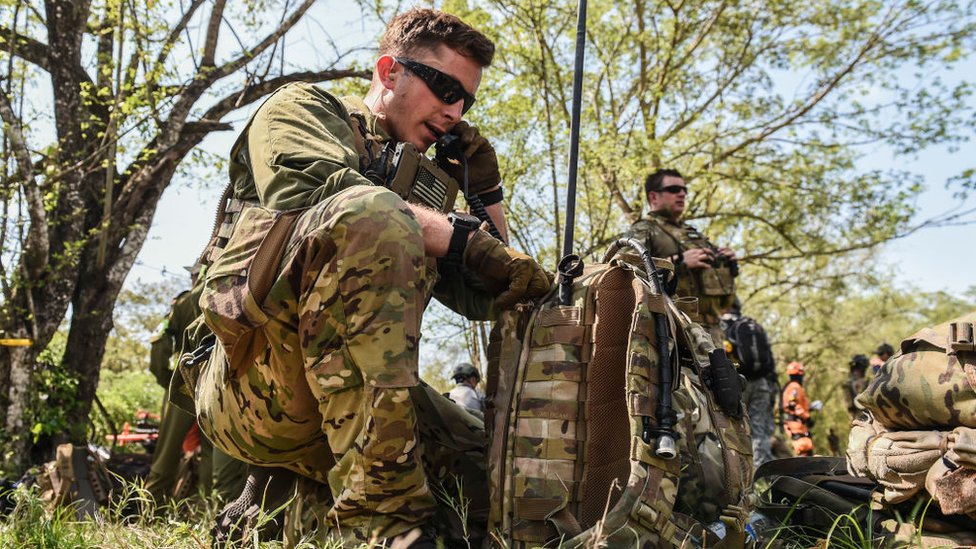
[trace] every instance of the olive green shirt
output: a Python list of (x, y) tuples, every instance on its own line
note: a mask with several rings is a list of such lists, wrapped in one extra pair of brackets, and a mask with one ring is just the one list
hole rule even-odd
[(186, 329), (201, 313), (198, 303), (202, 286), (191, 291), (184, 291), (173, 299), (171, 309), (156, 335), (151, 339), (150, 360), (149, 370), (163, 388), (168, 388), (173, 371), (170, 367), (170, 360), (174, 353), (178, 356), (184, 352), (184, 333)]

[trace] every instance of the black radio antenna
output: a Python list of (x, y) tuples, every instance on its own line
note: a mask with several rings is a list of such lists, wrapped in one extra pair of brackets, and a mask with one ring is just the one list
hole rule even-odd
[(569, 164), (569, 173), (567, 191), (566, 215), (562, 256), (572, 255), (574, 243), (574, 235), (578, 156), (581, 112), (581, 102), (585, 45), (586, 31), (586, 18), (587, 4), (586, 0), (579, 0), (578, 7), (578, 16), (576, 40), (574, 76), (572, 95)]

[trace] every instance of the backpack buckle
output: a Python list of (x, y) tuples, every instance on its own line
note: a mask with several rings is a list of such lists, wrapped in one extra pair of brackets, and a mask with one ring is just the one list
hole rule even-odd
[(976, 351), (976, 336), (974, 336), (974, 324), (970, 322), (953, 322), (949, 324), (948, 347), (955, 352), (971, 352)]

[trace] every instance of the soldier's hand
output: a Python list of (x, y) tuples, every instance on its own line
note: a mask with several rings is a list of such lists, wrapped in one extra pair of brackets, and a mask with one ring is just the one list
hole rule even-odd
[(464, 171), (458, 153), (462, 155), (467, 159), (468, 171), (468, 193), (474, 195), (481, 194), (494, 189), (500, 184), (501, 180), (496, 154), (494, 149), (487, 139), (481, 135), (477, 127), (461, 121), (449, 132), (458, 136), (458, 143), (438, 148), (436, 157), (440, 166), (463, 186)]
[(476, 231), (468, 242), (463, 255), (464, 265), (484, 281), (487, 289), (496, 296), (495, 305), (502, 309), (511, 308), (518, 303), (545, 296), (550, 287), (551, 281), (545, 270), (531, 257), (507, 247), (484, 231)]
[(730, 248), (726, 247), (722, 247), (717, 250), (718, 254), (724, 256), (732, 261), (736, 261), (737, 259), (736, 253)]
[(709, 251), (704, 248), (692, 248), (683, 252), (683, 261), (689, 269), (706, 269), (711, 268), (712, 257)]

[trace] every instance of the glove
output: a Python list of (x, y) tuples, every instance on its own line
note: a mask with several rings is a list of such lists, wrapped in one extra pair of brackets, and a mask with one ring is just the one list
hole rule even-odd
[(462, 120), (449, 132), (459, 137), (456, 141), (446, 146), (438, 146), (436, 156), (438, 164), (463, 187), (464, 169), (460, 161), (461, 154), (467, 159), (468, 171), (468, 195), (475, 195), (481, 194), (499, 185), (501, 180), (496, 153), (489, 141), (481, 135), (477, 127), (470, 125)]
[(468, 242), (463, 255), (463, 265), (482, 279), (488, 291), (495, 295), (495, 305), (502, 309), (512, 308), (515, 304), (544, 296), (549, 290), (552, 281), (544, 269), (533, 258), (507, 247), (488, 233), (478, 230)]

